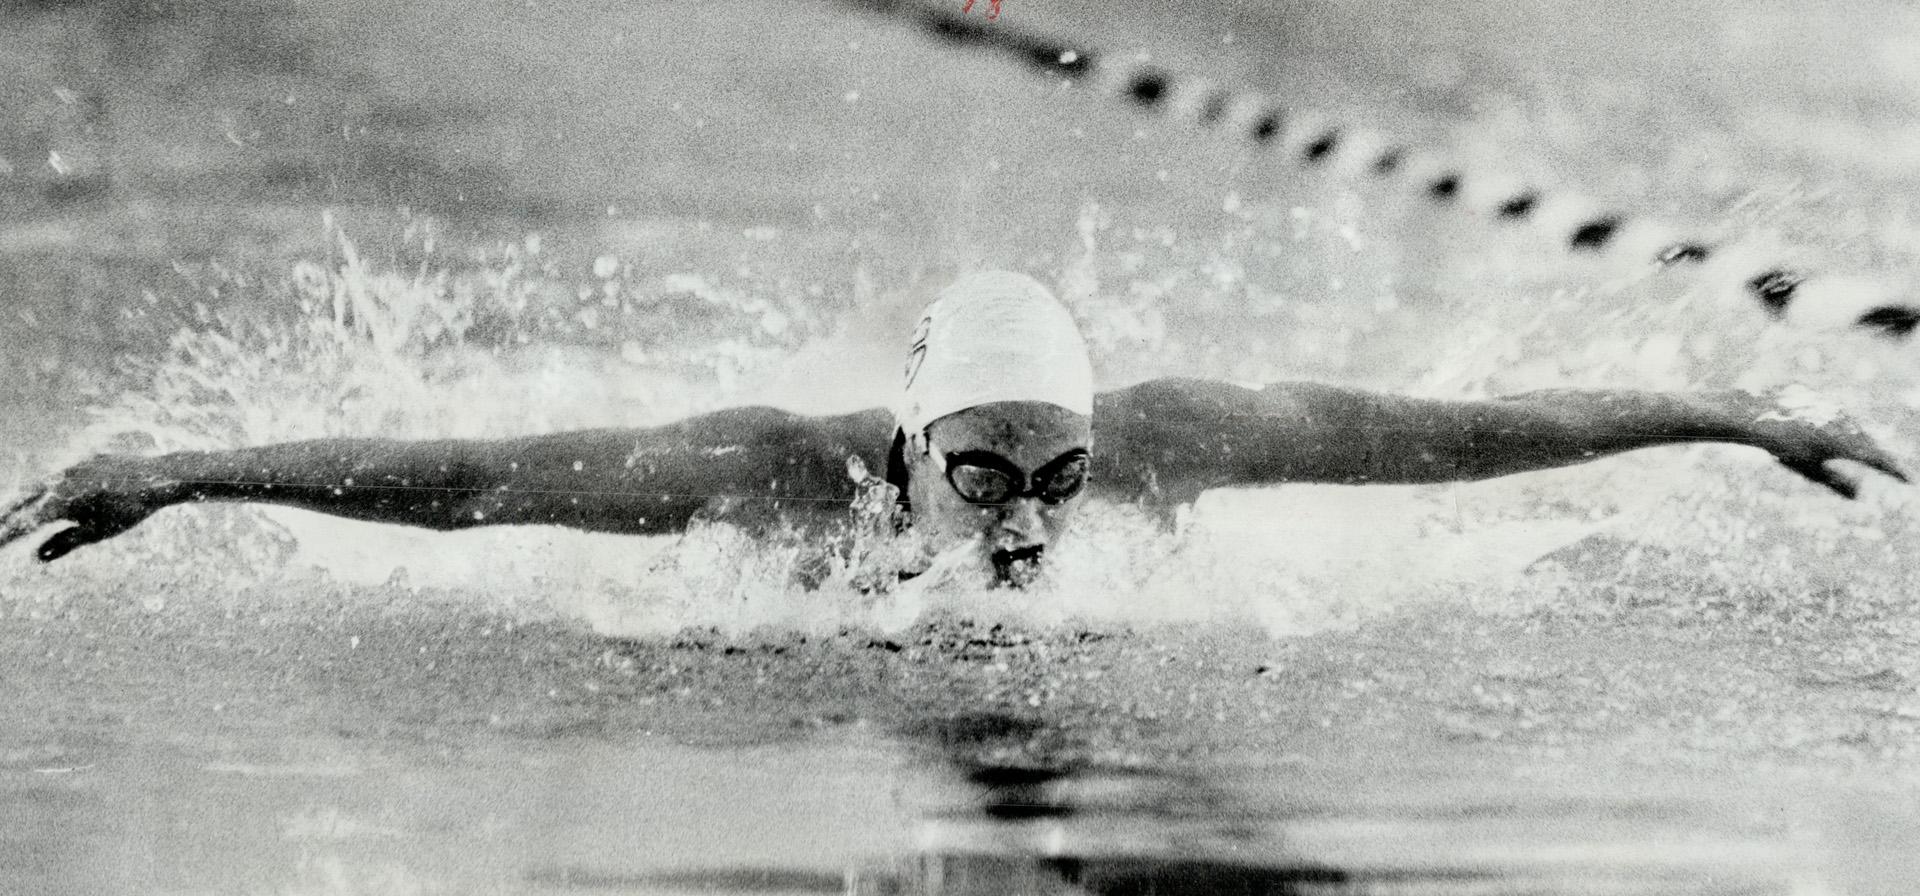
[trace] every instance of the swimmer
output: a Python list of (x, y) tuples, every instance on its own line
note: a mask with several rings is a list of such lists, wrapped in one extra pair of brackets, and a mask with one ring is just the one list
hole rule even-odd
[(453, 531), (477, 526), (543, 524), (601, 532), (664, 535), (685, 532), (696, 520), (730, 523), (755, 532), (790, 526), (823, 542), (845, 536), (849, 506), (869, 503), (883, 471), (885, 501), (924, 544), (947, 553), (976, 551), (999, 584), (1028, 585), (1080, 505), (1089, 500), (1139, 505), (1168, 520), (1208, 489), (1285, 483), (1447, 483), (1562, 467), (1645, 447), (1707, 442), (1758, 447), (1799, 476), (1849, 498), (1857, 494), (1862, 474), (1849, 463), (1905, 480), (1899, 466), (1855, 425), (1844, 419), (1813, 420), (1745, 393), (1548, 390), (1478, 401), (1421, 400), (1310, 383), (1277, 383), (1258, 388), (1185, 377), (1155, 380), (1095, 395), (1089, 355), (1070, 313), (1037, 281), (1005, 271), (969, 275), (943, 291), (917, 326), (898, 407), (834, 416), (799, 415), (763, 406), (726, 409), (647, 429), (600, 429), (487, 440), (322, 439), (215, 452), (97, 456), (59, 474), (0, 513), (0, 547), (50, 526), (66, 524), (37, 545), (42, 562), (126, 531), (166, 506), (223, 501), (285, 505), (348, 518)]

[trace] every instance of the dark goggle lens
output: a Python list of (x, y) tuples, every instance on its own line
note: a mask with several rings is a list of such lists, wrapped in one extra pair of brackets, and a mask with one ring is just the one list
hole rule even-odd
[(994, 504), (1005, 503), (1014, 497), (1018, 486), (1012, 477), (1003, 471), (969, 464), (956, 464), (950, 468), (949, 478), (957, 493), (964, 499), (972, 503)]
[(1043, 471), (1035, 489), (1039, 498), (1045, 503), (1061, 503), (1072, 498), (1082, 490), (1088, 481), (1089, 463), (1087, 457), (1076, 457), (1055, 471)]

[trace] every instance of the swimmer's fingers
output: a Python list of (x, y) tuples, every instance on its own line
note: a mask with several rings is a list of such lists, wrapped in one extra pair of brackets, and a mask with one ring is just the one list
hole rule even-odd
[(1857, 495), (1862, 477), (1843, 469), (1832, 461), (1849, 461), (1878, 471), (1903, 483), (1910, 481), (1901, 464), (1850, 418), (1841, 417), (1818, 428), (1820, 435), (1815, 453), (1823, 476), (1814, 480), (1850, 498)]
[(1911, 482), (1910, 478), (1899, 463), (1883, 450), (1873, 445), (1868, 445), (1865, 450), (1860, 450), (1844, 456), (1844, 458), (1875, 470), (1903, 483)]
[(1863, 478), (1823, 462), (1807, 463), (1782, 459), (1781, 463), (1789, 469), (1812, 482), (1825, 487), (1844, 498), (1857, 499)]
[(43, 505), (49, 501), (49, 487), (31, 489), (24, 497), (11, 504), (4, 512), (0, 512), (0, 549), (32, 533), (49, 521), (42, 516)]
[[(48, 525), (72, 520), (72, 515), (50, 489), (42, 489), (13, 505), (0, 520), (0, 548), (34, 533)], [(54, 533), (35, 550), (35, 557), (42, 562), (49, 562), (65, 555), (77, 547), (109, 537), (113, 532), (103, 532), (98, 525), (81, 523)]]
[(1803, 422), (1784, 421), (1770, 424), (1773, 429), (1768, 447), (1782, 464), (1799, 475), (1848, 498), (1858, 497), (1864, 477), (1836, 461), (1848, 461), (1880, 472), (1902, 482), (1911, 481), (1901, 464), (1851, 420), (1841, 417), (1819, 425)]
[(29, 493), (0, 514), (0, 548), (53, 524), (70, 523), (74, 525), (53, 534), (35, 550), (35, 556), (44, 563), (57, 559), (81, 546), (101, 541), (132, 528), (166, 503), (162, 497), (161, 480), (142, 474), (137, 460), (100, 456), (69, 469), (52, 482)]
[(130, 525), (109, 531), (104, 531), (96, 526), (78, 525), (57, 532), (44, 541), (35, 551), (36, 558), (42, 562), (51, 562), (64, 556), (79, 547), (101, 541), (124, 530)]
[(44, 496), (47, 488), (42, 487), (29, 490), (24, 496), (7, 507), (5, 511), (0, 511), (0, 521), (11, 517)]

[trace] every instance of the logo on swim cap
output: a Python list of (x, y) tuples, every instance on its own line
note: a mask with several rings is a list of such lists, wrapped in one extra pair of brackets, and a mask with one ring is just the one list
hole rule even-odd
[(896, 414), (902, 429), (912, 435), (943, 416), (985, 404), (1008, 401), (1036, 401), (1054, 404), (1079, 414), (1092, 415), (1092, 370), (1083, 338), (1069, 311), (1041, 284), (1028, 276), (1005, 271), (967, 275), (948, 287), (928, 309), (916, 329), (907, 357), (903, 401)]
[(911, 390), (927, 351), (926, 344), (931, 325), (931, 316), (921, 317), (913, 336), (905, 368), (905, 387)]

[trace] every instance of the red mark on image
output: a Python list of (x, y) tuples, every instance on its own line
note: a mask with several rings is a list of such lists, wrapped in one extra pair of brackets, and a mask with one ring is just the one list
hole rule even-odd
[[(995, 21), (999, 17), (1001, 10), (1002, 0), (990, 0), (990, 5), (987, 17), (987, 21)], [(963, 14), (969, 14), (975, 4), (975, 0), (966, 0), (963, 9)]]

